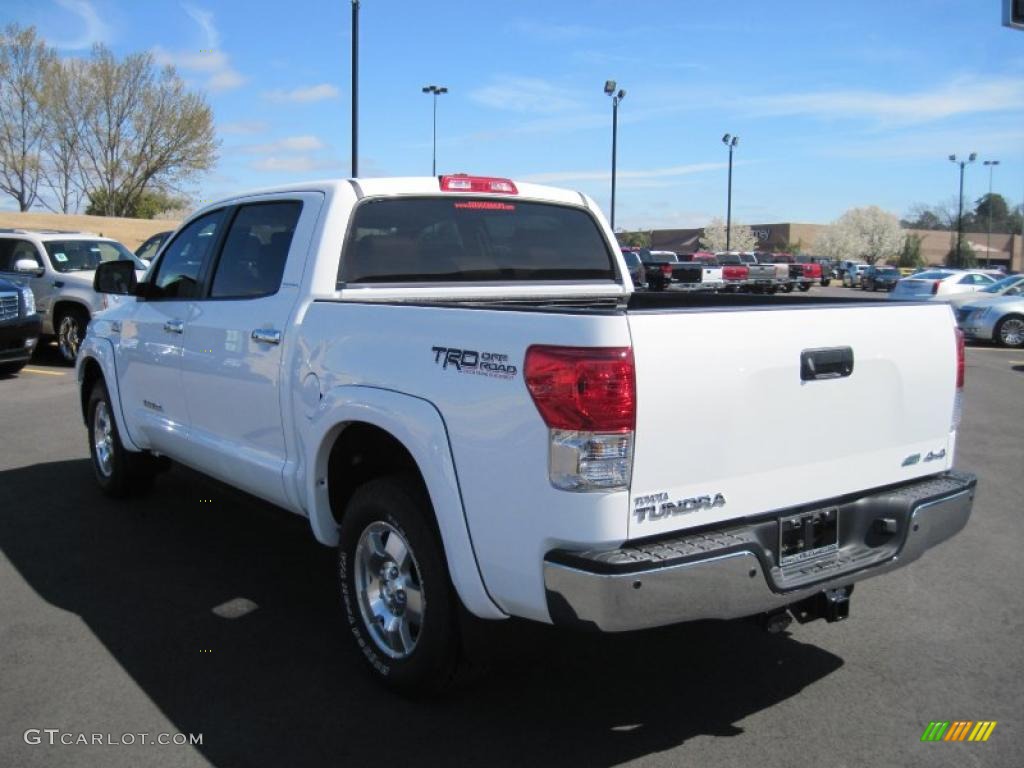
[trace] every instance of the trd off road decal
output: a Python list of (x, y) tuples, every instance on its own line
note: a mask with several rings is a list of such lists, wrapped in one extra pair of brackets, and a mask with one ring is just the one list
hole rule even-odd
[(497, 378), (510, 379), (516, 375), (518, 370), (517, 366), (509, 362), (508, 354), (434, 346), (432, 350), (434, 357), (434, 362), (444, 370), (453, 370), (460, 373), (479, 375)]

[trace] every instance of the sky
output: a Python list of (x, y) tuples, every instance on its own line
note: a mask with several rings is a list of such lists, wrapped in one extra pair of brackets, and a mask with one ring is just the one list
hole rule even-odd
[[(609, 202), (612, 106), (602, 87), (611, 78), (627, 93), (619, 108), (616, 228), (694, 227), (725, 214), (727, 180), (724, 132), (741, 137), (734, 156), (733, 218), (744, 223), (831, 222), (851, 206), (876, 205), (902, 216), (914, 203), (943, 203), (957, 194), (958, 170), (946, 157), (978, 152), (978, 162), (966, 171), (965, 202), (988, 192), (989, 172), (980, 161), (998, 158), (992, 189), (1018, 204), (1024, 196), (1024, 32), (1001, 27), (1001, 0), (865, 0), (839, 3), (816, 0), (703, 2), (582, 0), (497, 2), (362, 0), (360, 19), (360, 175), (430, 175), (432, 98), (420, 90), (430, 83), (450, 88), (438, 101), (437, 138), (438, 171), (500, 176), (570, 187), (592, 195), (607, 213)], [(350, 175), (350, 0), (4, 0), (0, 21), (31, 25), (64, 56), (83, 56), (98, 41), (120, 55), (148, 49), (160, 63), (174, 64), (189, 85), (207, 93), (221, 142), (219, 163), (190, 188), (197, 202), (250, 189), (302, 180)]]

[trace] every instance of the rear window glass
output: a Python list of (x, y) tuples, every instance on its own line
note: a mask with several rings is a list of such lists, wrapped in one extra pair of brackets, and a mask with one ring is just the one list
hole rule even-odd
[(341, 260), (338, 283), (447, 282), (566, 280), (616, 280), (611, 253), (593, 217), (583, 210), (550, 204), (526, 202), (505, 198), (430, 197), (369, 200), (358, 205)]

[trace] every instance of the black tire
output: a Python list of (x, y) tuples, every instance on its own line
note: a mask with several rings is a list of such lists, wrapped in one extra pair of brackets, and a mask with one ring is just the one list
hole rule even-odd
[[(432, 509), (421, 484), (407, 475), (394, 475), (371, 480), (356, 490), (346, 508), (341, 526), (338, 559), (341, 600), (353, 646), (367, 662), (372, 675), (391, 689), (405, 693), (429, 693), (446, 689), (454, 680), (462, 659), (461, 635), (459, 628), (459, 603), (451, 584), (439, 536), (431, 521)], [(393, 592), (400, 592), (403, 599), (397, 602), (399, 615), (404, 616), (413, 601), (405, 594), (419, 593), (420, 619), (411, 648), (403, 652), (387, 649), (381, 626), (376, 622), (370, 627), (372, 611), (360, 588), (360, 571), (376, 569), (363, 537), (383, 528), (388, 543), (396, 533), (410, 554), (411, 565), (400, 572), (401, 583)], [(376, 575), (381, 603), (386, 603), (384, 592), (396, 577), (383, 575), (389, 566), (387, 560)], [(413, 621), (410, 617), (408, 635), (412, 635)]]
[(799, 286), (799, 290), (802, 292), (808, 292), (812, 286), (808, 283), (801, 283)]
[(0, 364), (0, 376), (11, 376), (16, 374), (27, 365), (27, 361), (21, 362)]
[(84, 309), (76, 306), (72, 306), (61, 309), (54, 319), (54, 330), (56, 334), (58, 349), (64, 362), (74, 365), (80, 347), (85, 338), (86, 330), (90, 320), (89, 315)]
[[(99, 380), (93, 385), (87, 405), (87, 422), (90, 456), (94, 474), (102, 491), (111, 498), (122, 498), (147, 491), (152, 485), (153, 480), (160, 467), (159, 461), (150, 455), (127, 451), (121, 442), (109, 395), (103, 381)], [(101, 458), (98, 446), (97, 431), (105, 420), (109, 425), (109, 453), (105, 461)], [(101, 406), (106, 409), (106, 418), (97, 420), (97, 411)]]
[(1024, 322), (1024, 318), (1020, 315), (1009, 315), (999, 320), (994, 329), (993, 338), (998, 345), (1010, 348), (1017, 349), (1024, 347), (1024, 336), (1017, 336), (1018, 340), (1009, 342), (1003, 339), (1004, 326), (1010, 321), (1020, 322)]
[(794, 289), (794, 287), (792, 283), (786, 283), (783, 287), (783, 291), (786, 293), (792, 293)]
[(829, 279), (823, 279), (820, 283), (822, 287), (828, 287), (830, 284), (831, 280)]

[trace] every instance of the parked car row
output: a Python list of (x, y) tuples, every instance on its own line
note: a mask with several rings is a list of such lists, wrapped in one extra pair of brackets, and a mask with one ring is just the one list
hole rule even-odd
[(831, 263), (812, 257), (795, 258), (790, 254), (770, 252), (699, 252), (683, 256), (671, 251), (654, 251), (644, 248), (622, 248), (636, 288), (643, 290), (712, 291), (770, 293), (799, 291), (808, 291), (815, 282), (827, 287), (832, 277)]
[(97, 265), (110, 261), (132, 261), (140, 278), (146, 269), (146, 264), (120, 243), (115, 240), (90, 233), (51, 230), (4, 229), (0, 231), (0, 278), (31, 292), (41, 321), (40, 335), (47, 338), (56, 337), (61, 356), (69, 363), (74, 362), (88, 325), (95, 313), (109, 307), (118, 298), (99, 294), (93, 290), (93, 278)]
[(959, 326), (967, 339), (993, 341), (1003, 346), (1015, 348), (1024, 347), (1024, 275), (1011, 275), (979, 291), (950, 297), (947, 301), (953, 306)]

